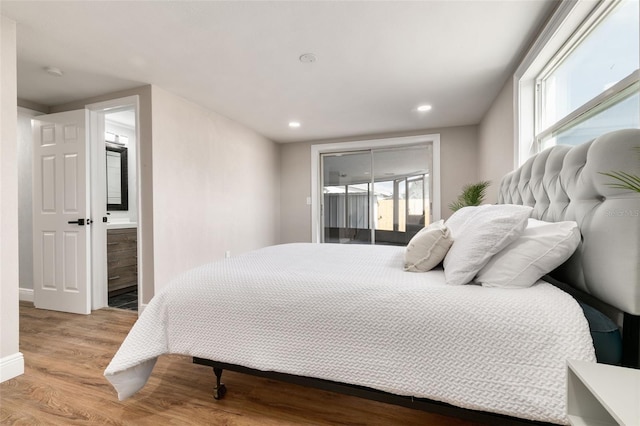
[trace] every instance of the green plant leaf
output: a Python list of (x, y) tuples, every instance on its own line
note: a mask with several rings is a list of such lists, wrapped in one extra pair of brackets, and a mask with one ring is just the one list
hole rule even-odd
[[(622, 189), (628, 190), (640, 193), (640, 176), (631, 174), (623, 171), (614, 171), (610, 172), (599, 172), (603, 175), (611, 178), (617, 181), (612, 183), (607, 183), (606, 185), (613, 188)], [(640, 154), (640, 147), (634, 147), (634, 150)]]
[(607, 183), (607, 186), (620, 189), (624, 189), (640, 193), (640, 177), (624, 172), (611, 172), (607, 173), (599, 173), (609, 177), (617, 181), (617, 183)]
[(463, 207), (470, 206), (477, 206), (481, 204), (485, 197), (487, 189), (491, 182), (489, 181), (482, 181), (474, 184), (468, 184), (463, 187), (462, 192), (458, 197), (456, 201), (450, 203), (448, 206), (454, 212)]

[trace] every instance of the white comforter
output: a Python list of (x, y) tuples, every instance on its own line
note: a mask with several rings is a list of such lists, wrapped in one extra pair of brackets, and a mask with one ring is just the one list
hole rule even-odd
[(403, 271), (403, 247), (318, 244), (291, 244), (265, 248), (245, 255), (202, 266), (183, 275), (152, 299), (104, 373), (116, 389), (120, 399), (128, 398), (144, 386), (159, 355), (169, 353), (184, 354), (259, 369), (361, 385), (397, 394), (428, 398), (468, 408), (557, 423), (565, 423), (565, 372), (567, 359), (596, 361), (587, 323), (578, 304), (566, 293), (542, 281), (528, 289), (491, 289), (474, 285), (446, 286), (442, 271), (412, 273)]

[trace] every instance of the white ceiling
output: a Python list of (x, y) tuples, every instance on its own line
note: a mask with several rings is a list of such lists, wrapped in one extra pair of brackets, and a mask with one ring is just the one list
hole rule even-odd
[[(479, 123), (556, 0), (385, 1), (43, 1), (1, 1), (2, 14), (18, 22), (18, 97), (49, 106), (152, 83), (237, 121), (278, 142), (327, 139)], [(42, 71), (47, 66), (59, 67), (65, 73), (60, 78)], [(305, 53), (314, 53), (318, 61), (304, 64), (298, 58)], [(431, 112), (419, 113), (414, 109), (425, 102), (434, 106)], [(294, 120), (303, 123), (299, 129), (289, 129), (288, 122)]]
[(113, 123), (133, 129), (135, 129), (135, 111), (132, 106), (131, 108), (125, 110), (121, 110), (113, 112), (107, 112), (105, 115), (105, 119)]

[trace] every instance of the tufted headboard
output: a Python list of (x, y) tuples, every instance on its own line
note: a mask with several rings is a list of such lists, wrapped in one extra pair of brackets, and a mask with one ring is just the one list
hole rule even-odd
[(626, 129), (605, 134), (587, 143), (573, 147), (560, 145), (548, 149), (530, 158), (526, 163), (503, 178), (499, 190), (498, 203), (522, 204), (534, 207), (532, 217), (548, 221), (574, 220), (578, 223), (582, 236), (582, 242), (572, 257), (564, 264), (549, 275), (553, 278), (589, 294), (626, 313), (636, 316), (640, 315), (640, 193), (608, 186), (615, 181), (601, 172), (621, 171), (640, 176), (640, 148), (640, 129)]

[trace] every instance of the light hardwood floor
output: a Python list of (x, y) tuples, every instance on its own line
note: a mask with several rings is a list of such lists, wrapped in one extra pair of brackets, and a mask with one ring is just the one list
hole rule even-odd
[(88, 316), (75, 315), (35, 309), (31, 304), (20, 303), (20, 349), (25, 359), (25, 374), (0, 384), (0, 425), (60, 425), (83, 424), (136, 425), (357, 425), (442, 425), (471, 426), (475, 423), (390, 405), (226, 371), (222, 377), (228, 388), (225, 400), (216, 401), (211, 397), (215, 378), (210, 368), (193, 364), (189, 357), (171, 355), (160, 358), (147, 385), (135, 396), (125, 401), (118, 401), (114, 390), (102, 375), (104, 370), (138, 316), (135, 312), (113, 309), (99, 310)]

